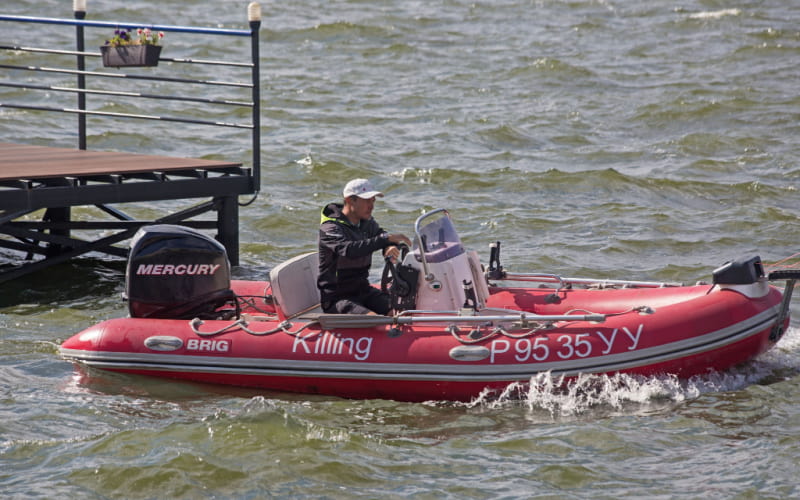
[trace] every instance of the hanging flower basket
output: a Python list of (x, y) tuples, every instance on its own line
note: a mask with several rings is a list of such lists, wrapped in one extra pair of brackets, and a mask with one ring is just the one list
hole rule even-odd
[(104, 67), (153, 67), (158, 65), (159, 58), (162, 47), (155, 45), (128, 45), (115, 47), (106, 45), (100, 47)]
[(134, 67), (157, 66), (162, 47), (158, 43), (165, 37), (163, 32), (156, 33), (147, 28), (138, 28), (135, 34), (129, 29), (116, 29), (113, 37), (106, 41), (105, 45), (100, 47), (104, 67)]

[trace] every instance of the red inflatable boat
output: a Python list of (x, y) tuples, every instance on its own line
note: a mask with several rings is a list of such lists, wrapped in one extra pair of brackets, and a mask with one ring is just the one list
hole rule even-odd
[[(475, 252), (464, 249), (446, 210), (434, 210), (416, 221), (414, 246), (397, 266), (387, 263), (380, 285), (391, 294), (395, 313), (390, 316), (335, 315), (319, 313), (316, 281), (317, 253), (303, 254), (272, 269), (269, 282), (230, 281), (224, 249), (214, 240), (187, 228), (165, 225), (144, 227), (132, 241), (125, 286), (131, 317), (108, 320), (88, 328), (64, 342), (59, 351), (63, 357), (102, 370), (291, 392), (412, 401), (435, 400), (469, 400), (487, 391), (501, 391), (511, 383), (526, 382), (541, 371), (561, 375), (625, 373), (647, 375), (670, 374), (685, 377), (728, 368), (747, 361), (774, 346), (789, 324), (788, 306), (796, 275), (785, 271), (765, 276), (758, 256), (731, 261), (713, 272), (713, 283), (690, 286), (668, 283), (567, 278), (546, 274), (513, 274), (500, 266), (499, 243), (493, 244), (489, 264), (484, 268)], [(783, 292), (771, 285), (769, 279), (787, 280)]]

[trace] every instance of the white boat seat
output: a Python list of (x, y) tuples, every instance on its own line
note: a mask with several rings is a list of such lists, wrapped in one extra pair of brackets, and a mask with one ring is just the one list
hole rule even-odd
[(281, 316), (285, 319), (290, 319), (305, 313), (312, 311), (320, 306), (320, 295), (317, 285), (317, 279), (319, 271), (319, 258), (317, 252), (312, 252), (300, 255), (283, 262), (270, 271), (270, 279), (274, 301)]

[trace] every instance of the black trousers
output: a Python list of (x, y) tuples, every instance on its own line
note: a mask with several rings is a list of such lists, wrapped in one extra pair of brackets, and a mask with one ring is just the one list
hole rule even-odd
[(331, 314), (368, 314), (373, 312), (380, 315), (385, 315), (389, 313), (391, 307), (390, 296), (373, 287), (369, 287), (355, 296), (341, 298), (334, 301), (323, 301), (321, 305), (323, 312)]

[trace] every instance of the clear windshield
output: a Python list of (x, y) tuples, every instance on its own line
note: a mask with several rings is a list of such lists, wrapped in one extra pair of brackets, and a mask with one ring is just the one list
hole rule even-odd
[(464, 249), (447, 211), (443, 209), (438, 209), (420, 216), (417, 220), (415, 226), (416, 235), (413, 244), (413, 254), (419, 258), (420, 247), (425, 253), (425, 260), (429, 263), (443, 262), (464, 253)]

